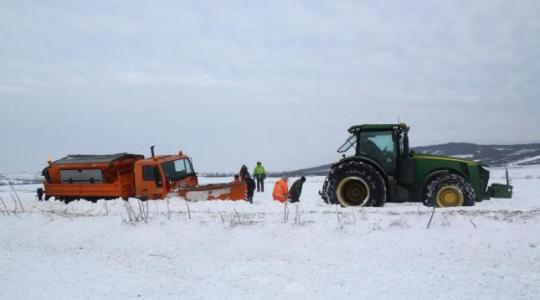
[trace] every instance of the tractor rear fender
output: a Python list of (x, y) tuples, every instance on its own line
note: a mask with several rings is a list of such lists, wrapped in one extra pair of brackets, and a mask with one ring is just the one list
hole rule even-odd
[[(342, 159), (333, 165), (332, 164), (332, 169), (341, 164), (346, 163), (352, 161), (358, 161), (363, 162), (369, 164), (375, 168), (380, 173), (383, 178), (385, 182), (387, 193), (390, 191), (388, 176), (384, 170), (378, 163), (371, 159), (367, 157), (363, 156), (353, 156)], [(387, 197), (389, 196), (388, 194)]]

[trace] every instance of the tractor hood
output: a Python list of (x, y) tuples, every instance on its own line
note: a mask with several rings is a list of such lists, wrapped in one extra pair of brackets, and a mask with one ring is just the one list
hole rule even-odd
[(426, 154), (418, 153), (412, 153), (412, 158), (417, 160), (444, 161), (453, 162), (464, 163), (471, 166), (481, 166), (482, 164), (481, 162), (477, 162), (472, 160), (464, 159), (454, 157), (439, 155)]

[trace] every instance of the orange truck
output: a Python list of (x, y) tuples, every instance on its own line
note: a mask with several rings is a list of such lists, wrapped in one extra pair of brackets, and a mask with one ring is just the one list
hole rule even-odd
[(152, 156), (148, 158), (137, 154), (121, 153), (109, 155), (70, 155), (55, 161), (51, 161), (41, 174), (45, 177), (44, 188), (38, 192), (40, 199), (44, 196), (46, 201), (53, 197), (66, 203), (78, 199), (83, 199), (93, 201), (100, 199), (128, 198), (133, 197), (143, 200), (163, 199), (171, 195), (176, 195), (192, 201), (205, 200), (246, 200), (247, 187), (245, 183), (235, 181), (227, 183), (203, 185), (199, 185), (197, 174), (194, 170), (191, 158), (185, 155), (181, 151), (175, 155), (162, 155), (156, 156), (152, 145), (151, 150)]

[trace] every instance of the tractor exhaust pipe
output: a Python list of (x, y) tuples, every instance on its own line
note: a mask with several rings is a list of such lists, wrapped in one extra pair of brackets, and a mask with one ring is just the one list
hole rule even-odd
[(152, 159), (155, 159), (155, 152), (154, 151), (155, 145), (154, 145), (150, 147)]

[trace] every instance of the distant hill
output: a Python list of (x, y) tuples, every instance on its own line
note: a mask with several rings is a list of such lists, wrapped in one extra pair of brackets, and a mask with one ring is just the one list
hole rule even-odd
[(42, 179), (41, 174), (37, 173), (3, 173), (5, 174), (0, 174), (0, 186), (9, 185), (10, 183), (15, 185), (36, 184), (40, 184), (42, 183)]
[[(527, 165), (540, 164), (540, 143), (511, 145), (481, 145), (470, 143), (448, 143), (438, 145), (415, 147), (411, 149), (417, 153), (422, 153), (449, 156), (480, 161), (488, 165), (494, 167), (512, 165)], [(319, 176), (328, 174), (332, 163), (314, 167), (280, 173), (274, 173), (271, 175), (280, 175), (285, 174), (292, 177), (297, 176)]]
[(527, 165), (540, 164), (540, 143), (530, 144), (508, 145), (480, 145), (469, 143), (449, 143), (440, 145), (416, 147), (414, 150), (419, 153), (425, 153), (450, 156), (469, 159), (482, 162), (488, 165), (493, 166), (518, 165)]

